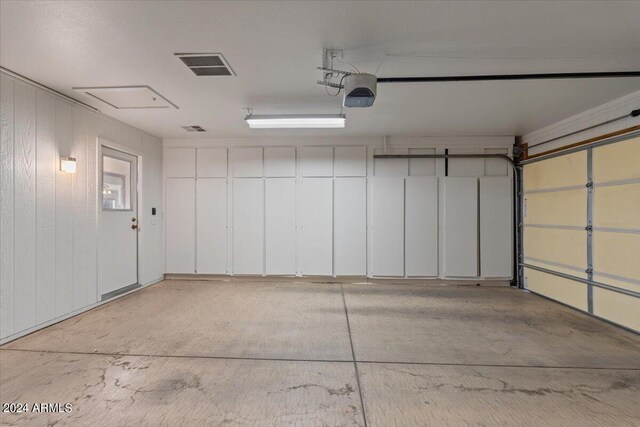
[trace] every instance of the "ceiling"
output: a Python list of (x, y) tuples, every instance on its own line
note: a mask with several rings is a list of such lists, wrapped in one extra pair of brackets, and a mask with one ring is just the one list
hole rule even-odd
[[(360, 2), (301, 1), (293, 2), (120, 2), (116, 1), (54, 2), (1, 1), (0, 6), (0, 62), (2, 66), (95, 107), (110, 115), (163, 138), (317, 135), (363, 136), (377, 135), (520, 135), (639, 89), (640, 78), (542, 81), (380, 84), (374, 107), (348, 110), (346, 130), (248, 130), (243, 107), (251, 106), (256, 114), (299, 113), (340, 113), (341, 97), (330, 97), (319, 84), (322, 48), (344, 48), (344, 59), (361, 70), (385, 77), (404, 76), (640, 70), (640, 2), (404, 2), (394, 1)], [(103, 86), (150, 86), (180, 109), (115, 109), (72, 87), (98, 87)], [(238, 77), (196, 77), (174, 53), (223, 53)], [(186, 133), (182, 125), (202, 125), (208, 133)], [(351, 65), (335, 64), (349, 71)]]

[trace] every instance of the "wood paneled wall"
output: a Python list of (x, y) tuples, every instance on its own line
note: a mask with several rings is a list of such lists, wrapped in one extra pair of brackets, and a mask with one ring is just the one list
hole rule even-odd
[[(143, 153), (143, 194), (145, 206), (161, 207), (161, 140), (139, 130), (78, 105), (42, 89), (2, 73), (0, 88), (1, 145), (0, 150), (0, 339), (6, 341), (34, 328), (91, 306), (98, 301), (97, 290), (97, 137), (101, 137)], [(145, 255), (141, 261), (141, 282), (146, 283), (162, 277), (162, 224), (151, 225), (145, 211), (140, 218), (150, 226), (140, 233), (140, 246)], [(59, 160), (62, 155), (77, 158), (77, 173), (69, 174), (59, 171)]]

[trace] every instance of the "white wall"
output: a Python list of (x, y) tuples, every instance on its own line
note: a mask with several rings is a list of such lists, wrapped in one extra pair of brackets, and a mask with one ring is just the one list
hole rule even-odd
[[(521, 142), (531, 145), (561, 136), (594, 125), (628, 114), (633, 110), (640, 108), (640, 91), (636, 91), (625, 96), (585, 111), (524, 135)], [(628, 117), (625, 119), (573, 135), (538, 147), (530, 148), (529, 155), (574, 143), (630, 127), (640, 125), (640, 117)]]
[[(449, 159), (448, 177), (464, 177), (476, 199), (466, 217), (459, 217), (454, 205), (446, 210), (445, 161), (441, 159), (374, 159), (374, 154), (390, 153), (444, 153), (447, 148), (456, 153), (510, 153), (514, 137), (390, 137), (385, 144), (382, 138), (218, 139), (169, 139), (164, 141), (167, 225), (166, 273), (290, 275), (425, 277), (511, 277), (511, 221), (511, 195), (511, 170), (507, 162), (493, 159)], [(195, 235), (216, 235), (214, 256), (204, 257), (197, 250), (204, 245), (194, 237), (191, 228), (195, 223)], [(181, 186), (182, 199), (193, 192), (197, 209), (174, 202), (176, 184)], [(494, 205), (482, 202), (484, 193), (488, 200), (500, 200), (506, 214), (493, 221), (489, 211)], [(451, 245), (469, 248), (467, 261), (453, 255), (446, 257), (447, 236)], [(216, 185), (214, 190), (196, 191), (201, 180), (226, 180), (226, 186)], [(200, 209), (217, 199), (220, 205), (225, 196), (227, 209)], [(456, 226), (456, 222), (470, 222), (471, 236)], [(489, 176), (497, 185), (482, 184)], [(184, 212), (189, 212), (190, 222), (183, 218)]]
[[(150, 217), (151, 207), (157, 207), (160, 214), (162, 194), (162, 149), (160, 140), (139, 130), (69, 101), (50, 92), (2, 73), (0, 77), (1, 125), (0, 180), (1, 217), (0, 224), (0, 340), (6, 341), (36, 328), (92, 306), (98, 302), (97, 277), (97, 136), (142, 153), (142, 180), (143, 192), (140, 208), (140, 280), (143, 285), (161, 279), (163, 272), (163, 226), (160, 215), (153, 225)], [(59, 171), (59, 156), (77, 157), (77, 173), (68, 174)]]

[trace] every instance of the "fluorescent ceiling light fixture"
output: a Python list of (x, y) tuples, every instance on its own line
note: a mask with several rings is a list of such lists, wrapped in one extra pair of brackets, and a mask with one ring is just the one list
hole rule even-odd
[(249, 115), (244, 118), (251, 129), (277, 129), (281, 128), (294, 129), (317, 128), (344, 128), (346, 123), (346, 116), (343, 114), (335, 115)]

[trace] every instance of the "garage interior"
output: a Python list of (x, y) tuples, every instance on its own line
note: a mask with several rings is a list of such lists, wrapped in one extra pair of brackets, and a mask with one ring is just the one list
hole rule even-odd
[(325, 426), (514, 425), (639, 425), (640, 421), (640, 63), (639, 2), (212, 2), (3, 1), (0, 5), (0, 393), (2, 425), (292, 425)]

